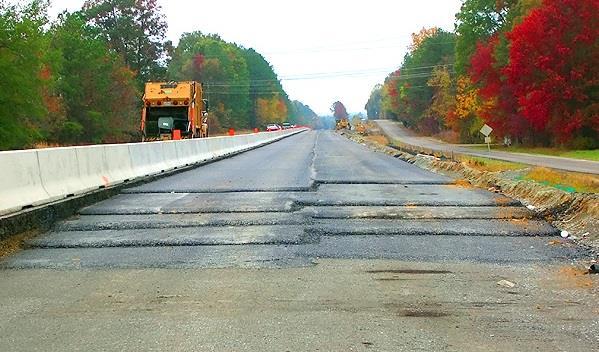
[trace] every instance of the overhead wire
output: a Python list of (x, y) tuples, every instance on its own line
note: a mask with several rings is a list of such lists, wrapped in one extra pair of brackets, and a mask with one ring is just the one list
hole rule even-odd
[[(380, 73), (395, 72), (387, 68), (385, 69), (378, 69), (329, 72), (325, 72), (302, 74), (283, 76), (278, 79), (272, 79), (252, 80), (249, 84), (243, 83), (243, 84), (227, 82), (228, 81), (206, 81), (205, 85), (209, 87), (270, 87), (273, 85), (279, 84), (284, 81), (310, 80), (331, 78), (367, 76)], [(453, 64), (444, 64), (442, 65), (436, 65), (422, 66), (403, 69), (399, 69), (400, 75), (396, 77), (390, 77), (390, 79), (407, 79), (423, 77), (427, 77), (431, 75), (433, 70), (425, 72), (418, 72), (403, 74), (403, 72), (408, 72), (432, 69), (439, 67), (453, 67)]]

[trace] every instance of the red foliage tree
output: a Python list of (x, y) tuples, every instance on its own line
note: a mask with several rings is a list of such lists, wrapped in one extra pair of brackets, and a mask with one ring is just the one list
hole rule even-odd
[(518, 102), (514, 94), (513, 88), (506, 80), (503, 72), (503, 68), (497, 62), (495, 55), (500, 38), (496, 35), (491, 38), (488, 43), (478, 43), (475, 51), (472, 57), (469, 72), (472, 81), (479, 90), (479, 94), (483, 102), (479, 112), (483, 120), (488, 124), (494, 128), (496, 135), (501, 136), (509, 135), (518, 139), (525, 137), (530, 131), (528, 122), (518, 113)]
[(534, 10), (506, 36), (511, 41), (509, 65), (503, 70), (514, 92), (523, 115), (537, 131), (549, 131), (559, 142), (564, 142), (581, 133), (596, 140), (599, 129), (599, 0), (544, 0), (543, 5)]
[(193, 59), (193, 64), (196, 71), (202, 71), (203, 68), (205, 63), (205, 58), (204, 54), (200, 53), (199, 52)]
[(348, 114), (344, 104), (339, 101), (337, 101), (332, 105), (331, 110), (336, 120), (346, 119), (348, 118)]

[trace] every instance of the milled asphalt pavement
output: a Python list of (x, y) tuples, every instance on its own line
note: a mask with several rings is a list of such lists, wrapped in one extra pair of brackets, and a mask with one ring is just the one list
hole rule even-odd
[(494, 150), (488, 151), (483, 151), (469, 148), (466, 146), (450, 144), (428, 137), (418, 136), (412, 132), (401, 126), (398, 122), (389, 120), (374, 120), (377, 124), (390, 139), (402, 142), (415, 147), (420, 147), (441, 152), (452, 152), (479, 157), (483, 157), (550, 168), (561, 170), (599, 175), (599, 162), (595, 161), (576, 159), (545, 155), (521, 153), (514, 153)]
[[(119, 195), (81, 210), (79, 215), (57, 224), (52, 231), (27, 241), (26, 249), (0, 262), (0, 351), (79, 351), (127, 350), (136, 351), (502, 351), (541, 350), (590, 351), (599, 347), (599, 309), (596, 277), (581, 274), (576, 264), (586, 259), (587, 251), (559, 238), (559, 232), (515, 200), (484, 190), (456, 185), (451, 179), (421, 169), (387, 155), (376, 153), (331, 131), (309, 131), (236, 156), (126, 190)], [(496, 284), (508, 279), (510, 286)]]

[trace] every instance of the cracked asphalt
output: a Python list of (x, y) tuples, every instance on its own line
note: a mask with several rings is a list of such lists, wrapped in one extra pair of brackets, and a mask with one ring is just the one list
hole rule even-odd
[[(204, 351), (498, 351), (543, 350), (586, 351), (599, 348), (599, 310), (596, 277), (581, 275), (573, 264), (585, 259), (586, 251), (559, 238), (559, 232), (513, 199), (484, 190), (456, 185), (454, 181), (383, 154), (375, 153), (332, 132), (309, 131), (236, 156), (126, 190), (119, 195), (81, 210), (79, 215), (56, 225), (52, 231), (27, 241), (26, 249), (0, 262), (0, 313), (0, 346), (7, 351), (145, 350)], [(503, 279), (515, 283), (509, 290), (496, 284)]]

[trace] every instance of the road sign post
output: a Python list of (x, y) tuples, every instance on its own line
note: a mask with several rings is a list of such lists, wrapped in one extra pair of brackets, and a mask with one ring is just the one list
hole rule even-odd
[(488, 151), (490, 152), (490, 147), (491, 139), (490, 135), (493, 130), (494, 129), (486, 124), (481, 128), (480, 133), (482, 133), (485, 137), (485, 143), (486, 143), (488, 147)]

